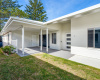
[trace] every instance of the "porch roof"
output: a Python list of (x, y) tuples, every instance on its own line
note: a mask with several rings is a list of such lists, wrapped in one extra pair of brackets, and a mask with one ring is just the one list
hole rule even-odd
[(5, 25), (1, 32), (2, 34), (2, 35), (8, 32), (16, 30), (24, 26), (24, 27), (28, 26), (30, 28), (37, 28), (38, 29), (43, 28), (43, 22), (32, 20), (22, 18), (14, 17), (10, 17), (6, 24)]

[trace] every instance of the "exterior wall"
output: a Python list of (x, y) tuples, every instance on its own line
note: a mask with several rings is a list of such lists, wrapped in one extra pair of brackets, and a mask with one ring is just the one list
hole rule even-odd
[(71, 33), (71, 23), (69, 22), (67, 22), (63, 24), (62, 25), (61, 38), (61, 43), (62, 41), (61, 45), (61, 49), (66, 50), (66, 33)]
[[(60, 39), (61, 35), (61, 24), (59, 24), (55, 23), (57, 24), (52, 24), (47, 26), (49, 29), (53, 29), (49, 31), (50, 39), (50, 47), (51, 49), (55, 49), (60, 50), (61, 48), (60, 43), (61, 45), (61, 37)], [(53, 44), (52, 41), (52, 33), (56, 33), (56, 44)], [(54, 32), (54, 30), (55, 30), (55, 31)]]
[(3, 42), (3, 47), (8, 45), (8, 33), (4, 35), (3, 36), (2, 38)]
[[(60, 50), (60, 49), (66, 50), (66, 33), (71, 33), (71, 23), (70, 22), (65, 22), (66, 23), (58, 24), (57, 22), (56, 24), (51, 24), (47, 26), (49, 29), (52, 29), (49, 31), (49, 35), (50, 35), (50, 47), (51, 49), (57, 49), (57, 50)], [(54, 44), (52, 43), (52, 33), (56, 33), (56, 44)], [(52, 30), (52, 31), (51, 31)]]
[[(24, 33), (25, 37), (24, 38), (25, 42), (23, 43), (25, 43), (24, 45), (25, 49), (26, 47), (30, 47), (39, 46), (39, 38), (38, 33), (29, 32), (25, 31)], [(22, 48), (22, 34), (21, 30), (17, 31), (12, 32), (12, 40), (17, 40), (18, 42), (18, 48)], [(35, 43), (33, 42), (32, 41), (32, 35), (36, 35), (36, 42)], [(33, 43), (34, 45), (31, 44)]]
[[(9, 33), (8, 33), (2, 36), (4, 37), (2, 37), (3, 43), (3, 47), (11, 44), (11, 35), (12, 35), (10, 31)], [(8, 35), (9, 35), (9, 36), (8, 37)]]
[(80, 17), (79, 18), (75, 18), (71, 20), (71, 42), (72, 44), (71, 51), (74, 55), (75, 54), (86, 56), (100, 59), (100, 50), (95, 48), (89, 48), (87, 47), (88, 37), (87, 30), (90, 28), (96, 28), (100, 27), (100, 20), (99, 16), (100, 18), (100, 13), (94, 13), (96, 14), (92, 14)]

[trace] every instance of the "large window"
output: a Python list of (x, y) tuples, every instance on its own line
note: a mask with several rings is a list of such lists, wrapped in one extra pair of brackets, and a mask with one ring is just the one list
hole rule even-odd
[(100, 48), (100, 29), (89, 29), (88, 32), (88, 47), (91, 47)]
[(56, 44), (56, 33), (52, 33), (52, 43), (55, 44)]
[(95, 32), (95, 46), (96, 48), (100, 48), (100, 29), (96, 29)]
[(94, 36), (94, 30), (88, 30), (88, 47), (93, 47), (94, 45), (93, 46), (94, 38), (93, 40)]

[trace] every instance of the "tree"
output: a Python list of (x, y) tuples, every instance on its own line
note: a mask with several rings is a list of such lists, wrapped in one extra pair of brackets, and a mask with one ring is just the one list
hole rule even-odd
[(41, 21), (45, 22), (47, 19), (47, 15), (45, 9), (44, 11), (43, 3), (39, 0), (29, 0), (29, 5), (26, 5), (25, 10), (25, 11), (29, 16), (30, 19), (34, 20)]
[(18, 8), (20, 8), (22, 6), (18, 4), (17, 1), (17, 0), (16, 1), (8, 0), (0, 0), (0, 30), (4, 25), (4, 24), (8, 19), (11, 15), (11, 13), (12, 7), (13, 9), (17, 7)]
[(25, 12), (19, 9), (22, 5), (19, 5), (17, 0), (13, 1), (15, 0), (0, 0), (0, 32), (3, 27), (5, 23), (8, 19), (10, 16), (24, 17), (26, 17), (27, 19), (28, 16)]
[(28, 14), (21, 10), (17, 8), (13, 9), (12, 8), (11, 15), (12, 16), (23, 18), (28, 18)]

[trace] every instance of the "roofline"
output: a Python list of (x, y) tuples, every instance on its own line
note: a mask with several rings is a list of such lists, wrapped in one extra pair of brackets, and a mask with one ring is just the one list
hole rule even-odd
[(12, 21), (11, 17), (10, 17), (7, 22), (4, 26), (2, 30), (1, 29), (1, 33), (2, 33), (8, 24)]
[(11, 15), (11, 18), (24, 21), (33, 22), (39, 24), (43, 24), (43, 22), (34, 20), (26, 19), (25, 18), (13, 17)]
[(34, 20), (31, 20), (23, 18), (14, 17), (10, 17), (7, 22), (3, 28), (1, 32), (1, 34), (10, 23), (12, 20), (18, 20), (32, 23), (40, 24), (42, 27), (42, 25), (46, 25), (56, 21), (64, 19), (70, 17), (80, 14), (84, 13), (85, 12), (90, 11), (95, 9), (100, 8), (100, 2), (99, 4), (86, 8), (72, 13), (66, 15), (52, 20), (46, 22), (42, 22)]
[(1, 32), (2, 33), (12, 21), (16, 20), (20, 21), (18, 20), (26, 22), (34, 23), (38, 24), (42, 26), (44, 23), (39, 21), (31, 20), (22, 18), (14, 17), (11, 16), (8, 20), (6, 24), (4, 26)]
[(99, 8), (100, 8), (100, 3), (93, 6), (89, 7), (88, 7), (84, 9), (71, 13), (61, 17), (54, 19), (44, 23), (44, 24), (48, 24), (53, 22), (56, 21), (67, 18), (73, 16), (83, 13), (89, 11)]

